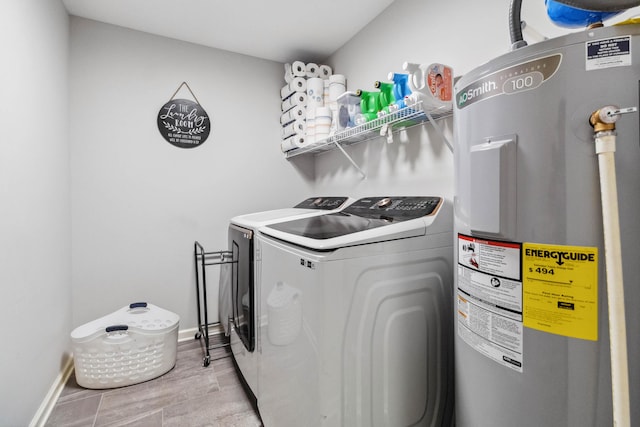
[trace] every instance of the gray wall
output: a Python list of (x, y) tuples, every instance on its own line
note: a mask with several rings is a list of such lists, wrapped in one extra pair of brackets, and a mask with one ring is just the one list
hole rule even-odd
[[(428, 124), (411, 129), (404, 141), (388, 145), (380, 139), (347, 149), (369, 175), (365, 181), (337, 152), (285, 161), (280, 153), (279, 98), (283, 69), (280, 64), (180, 42), (68, 16), (59, 1), (27, 0), (7, 2), (0, 15), (0, 34), (5, 42), (0, 76), (3, 98), (0, 117), (0, 191), (3, 217), (0, 244), (0, 320), (5, 327), (0, 358), (0, 425), (25, 425), (30, 421), (56, 378), (70, 350), (68, 335), (72, 328), (133, 301), (147, 300), (181, 315), (181, 329), (196, 327), (192, 244), (197, 238), (209, 251), (225, 248), (227, 219), (238, 214), (292, 205), (311, 194), (346, 194), (356, 197), (373, 194), (452, 194), (452, 155)], [(509, 49), (507, 14), (509, 0), (429, 2), (422, 0), (399, 0), (329, 59), (317, 61), (332, 65), (335, 71), (347, 75), (350, 89), (371, 88), (375, 80), (384, 79), (389, 71), (400, 71), (403, 61), (448, 63), (458, 76)], [(189, 150), (174, 148), (161, 138), (155, 126), (157, 112), (183, 81), (187, 81), (213, 121), (212, 133), (203, 146)], [(546, 22), (543, 0), (523, 3), (523, 17), (531, 26), (549, 37), (567, 32)], [(211, 318), (217, 317), (216, 272), (211, 277)], [(451, 136), (451, 120), (444, 120), (444, 131)]]
[[(284, 68), (282, 64), (168, 39), (80, 18), (72, 17), (71, 23), (70, 100), (70, 141), (71, 153), (73, 322), (76, 326), (111, 312), (131, 302), (147, 301), (174, 312), (181, 317), (180, 329), (197, 327), (193, 257), (193, 240), (199, 240), (208, 251), (226, 249), (228, 219), (238, 214), (293, 205), (310, 195), (312, 170), (300, 173), (295, 165), (284, 160), (280, 151), (280, 103), (277, 95), (283, 83)], [(199, 147), (188, 149), (176, 148), (163, 139), (156, 126), (157, 114), (185, 80), (211, 119), (212, 129), (209, 138)], [(217, 270), (211, 266), (207, 271), (210, 285), (210, 319), (217, 319)], [(176, 97), (191, 99), (189, 91), (184, 87)]]
[(2, 349), (0, 357), (0, 426), (26, 426), (37, 410), (68, 355), (68, 336), (71, 320), (69, 156), (67, 137), (68, 16), (63, 6), (57, 1), (39, 0), (24, 0), (17, 2), (4, 2), (0, 16), (0, 37), (3, 41), (3, 56), (0, 76), (2, 100), (0, 105), (0, 212), (0, 323), (2, 327)]
[[(469, 1), (457, 0), (438, 2), (419, 0), (397, 0), (380, 15), (326, 61), (337, 73), (346, 74), (348, 90), (373, 90), (375, 80), (386, 80), (389, 72), (402, 72), (402, 65), (405, 61), (428, 64), (438, 62), (451, 66), (457, 77), (510, 50), (508, 15), (510, 0)], [(355, 197), (388, 194), (404, 195), (415, 194), (453, 196), (453, 156), (431, 125), (427, 124), (407, 130), (406, 136), (398, 135), (390, 145), (382, 137), (349, 147), (347, 151), (367, 174), (365, 180), (337, 150), (317, 157), (315, 185), (327, 193), (347, 193)], [(530, 27), (524, 31), (526, 40), (532, 43), (542, 40), (535, 37), (535, 32), (551, 38), (570, 32), (549, 22), (543, 0), (527, 0), (522, 4), (522, 18)], [(445, 133), (452, 140), (452, 120), (448, 119), (439, 122)], [(630, 16), (638, 12), (637, 8), (621, 16)]]
[[(457, 76), (505, 51), (508, 46), (507, 15), (509, 0), (499, 0), (476, 2), (461, 0), (434, 3), (421, 0), (400, 0), (395, 2), (371, 23), (327, 60), (336, 72), (347, 75), (347, 90), (373, 90), (375, 80), (386, 80), (389, 72), (401, 72), (404, 61), (427, 64), (437, 62), (451, 66)], [(393, 143), (388, 144), (385, 138), (378, 138), (347, 148), (348, 152), (366, 173), (368, 178), (364, 179), (340, 153), (335, 151), (318, 157), (316, 168), (316, 184), (332, 192), (346, 190), (355, 197), (374, 195), (440, 195), (451, 198), (453, 194), (453, 155), (430, 124), (410, 128), (406, 133), (395, 135)], [(446, 119), (439, 122), (446, 136), (452, 141), (452, 119)]]

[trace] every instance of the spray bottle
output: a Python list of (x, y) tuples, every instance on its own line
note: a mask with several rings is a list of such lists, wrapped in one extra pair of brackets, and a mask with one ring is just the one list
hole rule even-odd
[(355, 94), (361, 98), (360, 107), (361, 112), (357, 115), (355, 120), (357, 125), (360, 125), (377, 118), (377, 114), (379, 110), (379, 100), (381, 92), (375, 92), (363, 91), (358, 89)]
[(395, 103), (396, 109), (401, 109), (406, 107), (405, 97), (409, 96), (412, 92), (409, 86), (409, 74), (396, 73), (390, 72), (388, 78), (394, 82), (393, 95), (394, 93)]
[(396, 99), (394, 95), (394, 83), (376, 81), (375, 84), (376, 88), (380, 89), (379, 102), (379, 110), (376, 116), (380, 117), (398, 110), (395, 104)]

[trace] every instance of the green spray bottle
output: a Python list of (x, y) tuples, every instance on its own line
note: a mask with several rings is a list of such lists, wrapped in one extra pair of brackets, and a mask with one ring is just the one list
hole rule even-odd
[(365, 91), (358, 89), (355, 94), (361, 98), (360, 108), (361, 112), (356, 116), (355, 120), (357, 125), (360, 125), (377, 118), (377, 114), (379, 110), (379, 105), (381, 92), (378, 91), (376, 92)]
[(397, 110), (395, 103), (396, 100), (394, 94), (394, 83), (390, 83), (386, 82), (376, 81), (374, 86), (380, 90), (379, 103), (379, 110), (376, 116), (381, 117)]

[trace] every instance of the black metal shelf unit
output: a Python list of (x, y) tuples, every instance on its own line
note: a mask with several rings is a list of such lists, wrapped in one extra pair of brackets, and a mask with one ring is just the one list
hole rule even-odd
[(198, 241), (194, 241), (194, 260), (196, 272), (196, 295), (197, 303), (198, 331), (195, 335), (195, 339), (202, 340), (204, 353), (203, 360), (203, 366), (206, 367), (211, 363), (211, 357), (210, 350), (216, 349), (229, 346), (229, 338), (223, 334), (216, 334), (215, 339), (215, 343), (210, 342), (215, 338), (210, 336), (209, 327), (219, 327), (221, 322), (209, 322), (208, 316), (207, 297), (206, 266), (217, 265), (230, 264), (234, 263), (231, 251), (224, 251), (206, 252), (203, 246)]

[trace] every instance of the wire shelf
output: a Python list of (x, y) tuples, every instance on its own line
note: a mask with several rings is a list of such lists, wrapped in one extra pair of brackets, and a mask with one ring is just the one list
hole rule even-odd
[(291, 158), (299, 155), (308, 154), (316, 154), (328, 151), (342, 146), (349, 145), (384, 136), (387, 132), (391, 132), (415, 126), (430, 120), (435, 125), (434, 121), (452, 116), (452, 107), (441, 107), (428, 110), (423, 110), (421, 102), (417, 102), (402, 109), (375, 119), (363, 124), (350, 128), (345, 129), (306, 147), (295, 148), (286, 152), (284, 157)]

